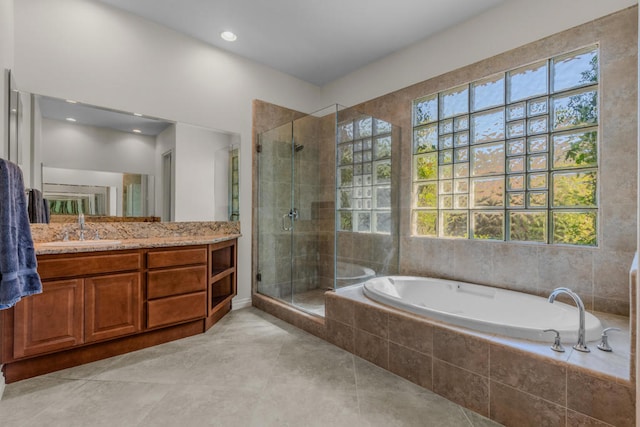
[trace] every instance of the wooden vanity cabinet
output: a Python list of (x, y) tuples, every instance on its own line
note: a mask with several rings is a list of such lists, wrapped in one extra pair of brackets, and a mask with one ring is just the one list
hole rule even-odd
[(189, 246), (43, 255), (38, 255), (38, 271), (43, 283), (43, 293), (24, 298), (12, 308), (0, 311), (0, 363), (7, 383), (121, 354), (204, 332), (231, 310), (231, 300), (236, 294), (237, 239), (217, 243)]
[(43, 292), (23, 299), (14, 308), (13, 323), (13, 357), (17, 358), (46, 353), (72, 347), (91, 342), (120, 336), (137, 332), (141, 329), (141, 309), (142, 303), (140, 273), (136, 271), (118, 274), (103, 274), (106, 272), (139, 270), (141, 266), (141, 255), (136, 251), (95, 255), (42, 257), (39, 261), (38, 271), (43, 282)]

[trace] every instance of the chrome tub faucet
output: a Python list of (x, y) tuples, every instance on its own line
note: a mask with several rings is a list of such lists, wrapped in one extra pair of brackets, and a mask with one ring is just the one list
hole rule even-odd
[(577, 344), (573, 346), (574, 349), (583, 352), (590, 352), (589, 348), (585, 345), (585, 308), (583, 303), (579, 296), (574, 292), (570, 289), (565, 287), (560, 287), (553, 290), (549, 296), (548, 301), (551, 303), (553, 303), (559, 294), (567, 294), (572, 298), (579, 310), (579, 321), (578, 340)]

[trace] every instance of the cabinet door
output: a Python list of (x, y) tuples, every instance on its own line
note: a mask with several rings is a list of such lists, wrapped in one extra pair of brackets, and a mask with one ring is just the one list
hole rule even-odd
[(69, 348), (82, 343), (83, 329), (83, 288), (81, 279), (43, 282), (43, 293), (26, 297), (16, 304), (14, 314), (14, 357), (19, 358)]
[(95, 277), (85, 279), (85, 342), (90, 342), (138, 332), (141, 328), (142, 306), (140, 273), (121, 274)]

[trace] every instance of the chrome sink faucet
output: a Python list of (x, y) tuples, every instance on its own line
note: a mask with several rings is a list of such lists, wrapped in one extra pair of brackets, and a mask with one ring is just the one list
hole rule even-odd
[(84, 236), (85, 226), (85, 221), (84, 214), (82, 213), (80, 213), (78, 217), (78, 222), (80, 230), (79, 239), (80, 241), (84, 241), (85, 240)]
[(569, 295), (574, 301), (579, 310), (579, 321), (578, 340), (577, 344), (573, 346), (574, 349), (583, 352), (590, 352), (589, 348), (585, 345), (585, 308), (583, 303), (579, 296), (574, 292), (570, 289), (565, 287), (560, 287), (553, 290), (548, 299), (550, 303), (554, 302), (558, 295), (563, 294), (563, 293)]

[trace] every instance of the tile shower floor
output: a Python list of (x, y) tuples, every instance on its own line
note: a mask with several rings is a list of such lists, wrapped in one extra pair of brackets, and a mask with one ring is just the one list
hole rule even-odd
[(0, 423), (3, 427), (24, 426), (207, 426), (439, 426), (485, 427), (498, 425), (447, 400), (254, 308), (232, 311), (207, 333), (143, 350), (7, 385), (0, 406)]
[(326, 291), (325, 289), (315, 289), (296, 293), (292, 296), (292, 304), (298, 308), (310, 313), (323, 317), (325, 316), (325, 302), (324, 295)]

